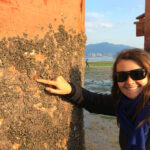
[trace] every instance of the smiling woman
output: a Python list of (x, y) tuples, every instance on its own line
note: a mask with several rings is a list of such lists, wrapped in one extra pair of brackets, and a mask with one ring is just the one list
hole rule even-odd
[(148, 79), (146, 75), (146, 70), (142, 68), (134, 61), (130, 60), (125, 60), (123, 59), (119, 61), (116, 67), (117, 76), (118, 86), (123, 94), (130, 98), (130, 99), (134, 99), (135, 98), (142, 92), (144, 88), (147, 84), (148, 83)]

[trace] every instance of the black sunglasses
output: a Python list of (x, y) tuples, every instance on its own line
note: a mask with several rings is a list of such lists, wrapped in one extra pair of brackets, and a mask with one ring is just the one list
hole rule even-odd
[(133, 80), (141, 80), (145, 78), (147, 74), (147, 71), (145, 69), (141, 68), (142, 69), (137, 69), (129, 71), (126, 71), (116, 72), (117, 82), (124, 82), (128, 79), (129, 75)]

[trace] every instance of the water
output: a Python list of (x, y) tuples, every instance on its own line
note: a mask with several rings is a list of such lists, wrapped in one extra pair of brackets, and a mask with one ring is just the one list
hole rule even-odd
[(84, 84), (85, 89), (95, 92), (100, 93), (106, 94), (110, 94), (110, 90), (112, 85), (112, 81), (110, 80), (95, 80), (85, 79)]
[(110, 56), (104, 56), (100, 57), (85, 57), (85, 61), (87, 59), (90, 61), (114, 61), (115, 58)]

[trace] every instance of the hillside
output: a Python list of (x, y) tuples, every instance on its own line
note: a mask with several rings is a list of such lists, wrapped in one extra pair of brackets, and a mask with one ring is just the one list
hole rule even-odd
[(119, 52), (125, 49), (130, 49), (135, 47), (133, 47), (125, 45), (120, 45), (104, 42), (102, 43), (92, 44), (88, 44), (86, 47), (86, 48), (85, 56), (100, 56), (105, 55), (110, 56), (114, 56)]

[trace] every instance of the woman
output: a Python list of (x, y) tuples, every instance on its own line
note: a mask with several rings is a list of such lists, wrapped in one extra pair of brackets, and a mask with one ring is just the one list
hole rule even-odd
[(111, 93), (111, 95), (106, 95), (93, 93), (84, 89), (76, 84), (67, 82), (64, 78), (60, 76), (55, 79), (50, 81), (41, 79), (37, 80), (39, 82), (50, 86), (45, 89), (50, 93), (62, 95), (74, 104), (87, 110), (94, 113), (110, 115), (117, 115), (118, 124), (120, 129), (119, 140), (121, 150), (150, 150), (150, 135), (149, 131), (150, 123), (150, 67), (150, 55), (146, 52), (142, 50), (138, 49), (131, 49), (127, 50), (121, 52), (117, 57), (113, 67), (113, 83)]

